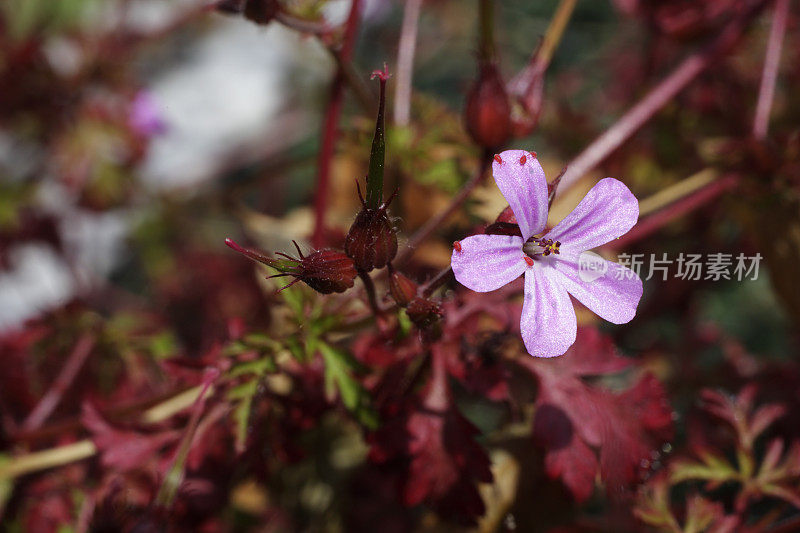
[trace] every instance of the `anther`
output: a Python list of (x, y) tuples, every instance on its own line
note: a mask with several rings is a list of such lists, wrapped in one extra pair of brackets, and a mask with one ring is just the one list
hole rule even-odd
[(533, 266), (534, 264), (534, 259), (528, 256), (525, 256), (524, 258), (528, 266)]
[(525, 164), (527, 159), (525, 155), (522, 155), (519, 161), (521, 165), (523, 165)]
[(496, 154), (495, 156), (494, 154), (494, 159), (498, 164), (502, 164), (502, 159), (500, 155)]
[(461, 245), (460, 241), (456, 241), (454, 242), (453, 243), (453, 247), (457, 252), (461, 252)]

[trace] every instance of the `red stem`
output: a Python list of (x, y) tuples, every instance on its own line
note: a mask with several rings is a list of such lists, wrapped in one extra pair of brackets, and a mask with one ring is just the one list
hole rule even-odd
[[(327, 209), (330, 184), (331, 167), (338, 135), (338, 125), (341, 113), (346, 76), (341, 68), (337, 68), (330, 90), (330, 96), (323, 123), (321, 144), (318, 159), (318, 167), (316, 189), (314, 204), (315, 214), (315, 224), (311, 242), (316, 249), (325, 245), (325, 217)], [(350, 11), (346, 22), (342, 45), (339, 56), (343, 64), (349, 62), (352, 55), (359, 22), (361, 0), (352, 0)]]
[(91, 352), (95, 344), (95, 338), (90, 334), (86, 334), (78, 340), (62, 369), (52, 385), (27, 417), (22, 426), (22, 431), (32, 431), (38, 429), (57, 407), (63, 396), (75, 379)]
[(738, 176), (732, 175), (727, 175), (709, 184), (690, 195), (654, 213), (638, 223), (633, 229), (623, 236), (607, 244), (604, 248), (610, 250), (619, 250), (654, 233), (672, 221), (710, 202), (725, 192), (734, 188), (738, 183)]
[(419, 229), (409, 240), (407, 247), (398, 254), (393, 263), (397, 266), (402, 266), (413, 254), (417, 247), (443, 224), (466, 200), (477, 185), (481, 182), (489, 167), (492, 156), (491, 152), (486, 151), (482, 156), (478, 170), (462, 188), (453, 199), (446, 209), (433, 217)]
[(743, 15), (728, 25), (710, 46), (689, 56), (641, 100), (587, 147), (569, 164), (566, 172), (562, 179), (559, 194), (567, 190), (579, 179), (599, 164), (627, 140), (682, 90), (717, 59), (731, 50), (740, 39), (745, 29), (768, 1), (761, 0), (752, 4)]
[(753, 137), (758, 140), (764, 140), (767, 135), (777, 76), (788, 17), (789, 5), (789, 0), (777, 0), (774, 8), (771, 28), (766, 51), (762, 76), (753, 126)]

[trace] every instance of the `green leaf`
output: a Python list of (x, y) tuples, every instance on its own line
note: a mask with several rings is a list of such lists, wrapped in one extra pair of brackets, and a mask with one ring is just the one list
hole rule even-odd
[(352, 375), (353, 370), (357, 367), (357, 362), (347, 353), (320, 341), (317, 346), (325, 362), (325, 373), (326, 387), (334, 388), (338, 391), (344, 405), (349, 410), (355, 415), (359, 422), (372, 429), (377, 426), (377, 415), (368, 403), (369, 399), (367, 394), (361, 385)]

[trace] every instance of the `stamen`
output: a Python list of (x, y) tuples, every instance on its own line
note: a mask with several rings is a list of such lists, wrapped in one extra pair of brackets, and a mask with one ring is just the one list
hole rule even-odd
[(502, 160), (501, 156), (496, 154), (495, 156), (494, 154), (494, 159), (498, 164), (502, 164)]

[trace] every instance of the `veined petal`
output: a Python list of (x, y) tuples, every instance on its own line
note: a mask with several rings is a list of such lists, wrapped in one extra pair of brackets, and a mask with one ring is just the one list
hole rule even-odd
[(521, 332), (528, 354), (539, 357), (552, 357), (562, 355), (575, 342), (577, 327), (576, 317), (572, 302), (565, 288), (560, 285), (553, 270), (545, 266), (527, 270), (525, 274), (524, 300), (521, 319)]
[(452, 269), (457, 281), (471, 290), (478, 292), (488, 292), (498, 289), (522, 275), (527, 266), (522, 249), (522, 239), (516, 236), (496, 235), (474, 235), (459, 241), (459, 246), (452, 252), (451, 263)]
[(548, 198), (547, 185), (544, 172), (539, 162), (530, 152), (522, 150), (507, 150), (496, 156), (493, 165), (493, 176), (498, 187), (513, 211), (519, 225), (524, 241), (544, 229), (547, 220), (548, 206)]
[(611, 178), (605, 178), (597, 183), (587, 194), (575, 209), (560, 222), (547, 234), (547, 238), (561, 242), (562, 248), (582, 252), (604, 244), (625, 234), (636, 224), (639, 214), (638, 201), (628, 188), (621, 181)]
[[(588, 261), (580, 260), (576, 253), (574, 256), (564, 255), (553, 258), (550, 264), (561, 285), (581, 303), (603, 319), (616, 324), (628, 323), (634, 316), (643, 292), (642, 282), (638, 275), (628, 268), (617, 263), (604, 259), (592, 253)], [(587, 270), (586, 263), (591, 263), (594, 267)]]

